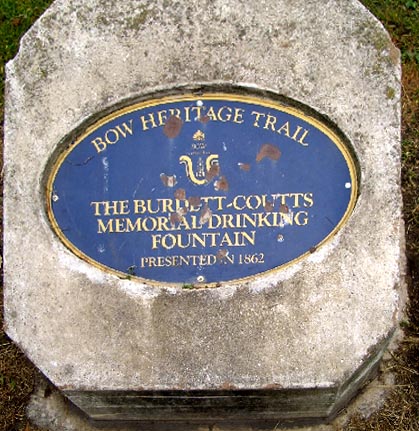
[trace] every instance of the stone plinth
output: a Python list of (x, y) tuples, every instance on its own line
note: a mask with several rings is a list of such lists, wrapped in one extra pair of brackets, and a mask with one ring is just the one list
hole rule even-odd
[[(242, 2), (237, 0), (188, 2), (146, 1), (56, 0), (22, 40), (18, 56), (7, 65), (4, 194), (4, 263), (6, 331), (51, 382), (87, 415), (95, 420), (181, 421), (217, 423), (256, 420), (322, 421), (334, 415), (372, 374), (399, 322), (403, 304), (403, 228), (401, 216), (400, 166), (400, 56), (382, 26), (359, 2), (352, 0), (315, 1), (311, 0)], [(288, 267), (239, 282), (224, 282), (212, 288), (188, 288), (178, 283), (153, 284), (134, 277), (122, 277), (102, 270), (72, 253), (55, 234), (47, 215), (46, 190), (48, 176), (58, 155), (90, 124), (114, 109), (161, 95), (208, 91), (237, 92), (309, 106), (343, 133), (358, 165), (359, 193), (354, 210), (344, 226), (323, 245)]]

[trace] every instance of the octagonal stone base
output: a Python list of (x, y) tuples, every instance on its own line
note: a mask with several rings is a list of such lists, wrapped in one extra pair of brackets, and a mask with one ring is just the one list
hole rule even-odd
[(282, 426), (292, 426), (330, 422), (365, 383), (374, 377), (384, 350), (389, 343), (385, 342), (371, 355), (357, 371), (339, 386), (291, 389), (275, 387), (250, 390), (229, 388), (215, 388), (211, 390), (142, 391), (64, 391), (65, 395), (90, 418), (99, 423), (126, 421), (140, 423), (154, 423), (159, 422), (175, 424), (177, 423), (231, 425), (248, 425), (252, 423), (258, 428), (262, 426), (270, 427), (275, 425), (280, 421)]
[[(400, 183), (400, 55), (379, 22), (356, 0), (314, 0), (241, 2), (237, 0), (177, 2), (155, 1), (57, 0), (23, 38), (18, 56), (7, 65), (4, 167), (4, 266), (6, 331), (55, 386), (94, 420), (132, 420), (162, 422), (169, 420), (208, 421), (264, 420), (317, 421), (332, 417), (350, 399), (374, 371), (402, 315), (404, 301), (403, 268), (404, 249)], [(284, 97), (314, 108), (345, 134), (359, 163), (359, 194), (355, 209), (344, 227), (326, 244), (292, 266), (239, 283), (225, 283), (213, 289), (185, 289), (176, 284), (157, 285), (109, 274), (75, 256), (55, 235), (46, 215), (45, 182), (54, 156), (83, 125), (130, 101), (146, 99), (155, 93), (191, 91), (219, 87)]]

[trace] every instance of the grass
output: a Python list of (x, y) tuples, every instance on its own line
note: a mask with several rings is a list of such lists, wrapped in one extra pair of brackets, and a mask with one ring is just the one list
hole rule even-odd
[[(51, 0), (0, 0), (0, 39), (1, 43), (0, 56), (0, 71), (2, 76), (4, 76), (4, 65), (9, 59), (13, 58), (17, 51), (20, 38), (27, 30), (35, 20), (47, 7), (51, 2)], [(4, 82), (2, 78), (0, 86), (2, 95), (4, 90)], [(0, 103), (2, 107), (3, 102)]]
[[(409, 287), (410, 305), (408, 311), (408, 320), (404, 326), (406, 336), (399, 349), (386, 365), (395, 373), (396, 379), (389, 398), (383, 407), (369, 418), (354, 417), (343, 431), (419, 431), (419, 425), (419, 0), (364, 0), (362, 1), (383, 23), (401, 52), (403, 64), (403, 97), (402, 104), (403, 114), (402, 137), (402, 181), (409, 275)], [(25, 406), (34, 386), (37, 372), (1, 330), (0, 333), (0, 431), (37, 430), (28, 424), (25, 415)], [(1, 59), (0, 64), (2, 76), (4, 75), (4, 64), (16, 54), (20, 37), (51, 2), (50, 0), (0, 0), (0, 23)], [(3, 78), (1, 84), (0, 113), (3, 118)], [(1, 292), (0, 288), (0, 305), (2, 311)]]

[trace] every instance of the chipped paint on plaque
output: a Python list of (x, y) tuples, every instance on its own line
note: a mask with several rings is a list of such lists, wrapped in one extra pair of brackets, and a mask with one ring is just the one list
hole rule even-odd
[(217, 287), (223, 282), (234, 282), (284, 268), (313, 254), (341, 228), (352, 212), (356, 200), (358, 183), (355, 161), (341, 133), (313, 115), (276, 101), (234, 94), (210, 93), (198, 95), (183, 95), (145, 101), (113, 112), (88, 128), (58, 156), (48, 177), (47, 192), (47, 212), (54, 230), (67, 247), (82, 259), (99, 268), (127, 279), (162, 285), (180, 284), (186, 286), (207, 285)]

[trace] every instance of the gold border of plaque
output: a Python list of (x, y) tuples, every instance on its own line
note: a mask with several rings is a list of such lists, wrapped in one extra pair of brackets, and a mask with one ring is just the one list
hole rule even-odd
[[(355, 161), (348, 147), (334, 131), (316, 118), (295, 107), (284, 104), (282, 102), (255, 96), (244, 95), (232, 93), (209, 92), (202, 94), (183, 94), (169, 96), (138, 102), (115, 111), (99, 120), (89, 127), (70, 145), (59, 155), (52, 168), (47, 180), (46, 191), (47, 204), (46, 206), (47, 214), (54, 231), (67, 248), (72, 251), (75, 255), (99, 269), (117, 276), (121, 279), (133, 279), (146, 284), (163, 287), (182, 286), (182, 283), (161, 282), (132, 275), (115, 270), (94, 260), (81, 251), (70, 242), (63, 233), (58, 224), (52, 211), (53, 193), (53, 184), (58, 171), (70, 152), (85, 138), (103, 125), (114, 119), (137, 110), (174, 102), (196, 102), (202, 100), (220, 100), (253, 104), (281, 111), (301, 119), (315, 127), (329, 137), (343, 155), (347, 163), (351, 179), (351, 196), (345, 214), (329, 235), (316, 245), (316, 250), (330, 240), (342, 227), (348, 220), (355, 207), (358, 194), (358, 177)], [(311, 254), (313, 250), (308, 251), (292, 260), (274, 268), (253, 275), (218, 283), (197, 283), (192, 286), (199, 288), (210, 287), (218, 287), (222, 284), (226, 285), (244, 282), (282, 270), (301, 261)]]

